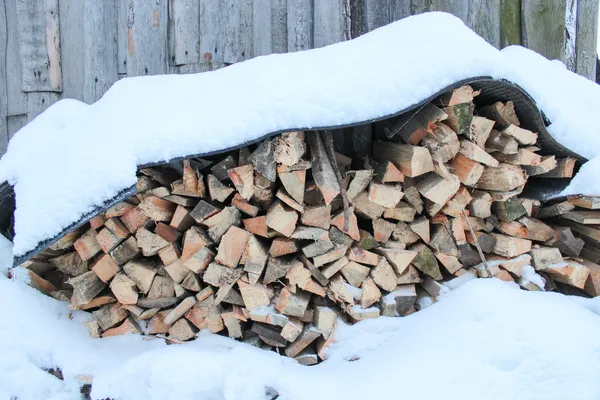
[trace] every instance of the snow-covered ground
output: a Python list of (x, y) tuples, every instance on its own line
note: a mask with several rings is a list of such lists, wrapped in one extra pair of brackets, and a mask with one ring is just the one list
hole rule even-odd
[[(492, 47), (455, 17), (444, 13), (428, 13), (404, 19), (349, 41), (309, 51), (260, 57), (219, 70), (200, 74), (139, 77), (120, 80), (96, 103), (89, 105), (73, 100), (60, 100), (17, 133), (10, 142), (7, 153), (0, 161), (0, 182), (7, 180), (15, 187), (16, 199), (14, 250), (16, 255), (25, 254), (43, 240), (54, 236), (85, 213), (136, 182), (136, 166), (191, 154), (220, 150), (246, 142), (280, 130), (356, 123), (399, 112), (462, 79), (485, 75), (512, 80), (529, 92), (552, 122), (549, 131), (566, 146), (590, 159), (600, 152), (600, 129), (588, 120), (600, 110), (600, 86), (570, 72), (559, 61), (550, 61), (524, 48), (513, 46), (500, 51)], [(589, 167), (574, 181), (570, 191), (600, 194), (600, 181)], [(44, 202), (38, 201), (39, 193), (45, 193)]]
[[(466, 279), (428, 308), (404, 318), (380, 318), (361, 322), (353, 326), (339, 325), (329, 359), (318, 366), (304, 367), (290, 359), (212, 334), (201, 334), (197, 340), (182, 345), (168, 346), (161, 340), (136, 335), (98, 339), (91, 339), (81, 323), (90, 316), (82, 312), (70, 314), (65, 304), (45, 296), (21, 282), (7, 280), (3, 266), (0, 276), (0, 361), (0, 399), (79, 399), (79, 385), (93, 378), (92, 397), (134, 400), (167, 399), (225, 399), (229, 400), (266, 399), (265, 393), (276, 391), (282, 399), (361, 399), (415, 398), (426, 399), (598, 399), (600, 395), (600, 315), (600, 298), (589, 300), (552, 293), (522, 291), (515, 285), (495, 279)], [(58, 367), (62, 369), (64, 382), (43, 370)], [(5, 267), (11, 245), (0, 239)]]

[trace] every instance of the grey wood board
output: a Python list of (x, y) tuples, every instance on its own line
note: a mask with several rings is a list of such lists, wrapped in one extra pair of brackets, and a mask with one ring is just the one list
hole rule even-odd
[(28, 108), (27, 117), (27, 121), (28, 123), (34, 119), (40, 114), (57, 101), (61, 98), (61, 94), (54, 92), (28, 92), (27, 95)]
[(169, 39), (171, 52), (170, 56), (171, 60), (174, 65), (179, 65), (195, 63), (199, 62), (200, 39), (199, 12), (200, 4), (199, 0), (170, 0), (169, 14), (171, 33)]
[(288, 51), (288, 40), (287, 17), (287, 0), (271, 0), (271, 33), (272, 53), (284, 53)]
[(117, 46), (118, 74), (127, 74), (127, 64), (128, 42), (128, 29), (127, 25), (128, 17), (128, 0), (117, 0)]
[(565, 28), (566, 6), (566, 0), (522, 0), (522, 37), (523, 45), (541, 54), (550, 59), (558, 59), (564, 62), (565, 60), (566, 32)]
[(85, 2), (78, 0), (61, 0), (59, 9), (61, 33), (61, 49), (63, 81), (63, 95), (67, 98), (75, 99), (83, 101), (85, 94), (85, 56), (87, 44), (85, 38)]
[(320, 2), (318, 1), (314, 3), (314, 47), (316, 48), (343, 41), (350, 39), (350, 12), (348, 0), (331, 0), (326, 2)]
[(503, 48), (512, 45), (519, 45), (522, 43), (521, 0), (500, 0), (500, 47)]
[(488, 42), (497, 48), (500, 48), (500, 0), (469, 0), (469, 8), (467, 20), (467, 25)]
[(355, 38), (360, 36), (366, 32), (365, 15), (365, 0), (350, 0), (350, 8), (351, 30), (351, 38)]
[(223, 53), (220, 39), (223, 34), (219, 25), (219, 2), (215, 1), (200, 1), (200, 57), (203, 62), (212, 62), (218, 64), (223, 63)]
[(365, 28), (367, 32), (371, 31), (387, 24), (391, 22), (390, 13), (390, 0), (365, 0), (364, 10), (365, 14)]
[[(467, 23), (469, 10), (469, 0), (431, 0), (431, 11), (444, 11), (452, 14), (460, 18), (463, 22)], [(494, 0), (487, 0), (490, 1), (496, 1)]]
[(118, 79), (117, 27), (118, 23), (117, 4), (118, 0), (105, 0), (101, 1), (86, 1), (84, 13), (84, 29), (83, 34), (85, 41), (84, 64), (84, 90), (83, 101), (90, 103), (97, 101)]
[(299, 51), (313, 48), (313, 19), (314, 13), (312, 0), (287, 0), (287, 16), (288, 38), (288, 51), (291, 52)]
[(168, 19), (167, 0), (128, 0), (128, 17), (127, 21), (128, 33), (127, 74), (131, 76), (165, 74), (167, 70), (167, 31)]
[(3, 0), (5, 6), (6, 14), (5, 18), (6, 22), (6, 31), (7, 35), (6, 42), (6, 59), (5, 64), (0, 64), (5, 66), (4, 71), (6, 75), (6, 95), (8, 100), (7, 105), (7, 115), (17, 115), (27, 113), (27, 95), (21, 90), (22, 78), (22, 64), (20, 54), (20, 40), (17, 23), (16, 4), (16, 0)]
[(272, 4), (271, 0), (253, 0), (252, 16), (253, 30), (252, 34), (253, 48), (253, 57), (270, 54), (273, 52), (272, 17)]
[(45, 0), (41, 2), (37, 0), (16, 0), (16, 8), (20, 41), (20, 52), (22, 63), (22, 90), (26, 92), (37, 91), (53, 91), (60, 92), (62, 87), (60, 41), (58, 0)]
[(390, 21), (393, 22), (409, 16), (411, 15), (411, 0), (390, 0)]
[(576, 47), (576, 72), (592, 80), (596, 80), (597, 41), (598, 39), (598, 14), (599, 0), (577, 0), (577, 24)]
[[(7, 95), (7, 75), (4, 71), (0, 71), (0, 150), (3, 154), (6, 150), (8, 142), (7, 115), (8, 108)], [(0, 66), (6, 66), (7, 35), (7, 21), (5, 12), (6, 8), (4, 4), (0, 2)]]
[(21, 114), (17, 115), (11, 115), (7, 116), (7, 121), (8, 137), (9, 141), (14, 135), (18, 131), (27, 124), (27, 114)]

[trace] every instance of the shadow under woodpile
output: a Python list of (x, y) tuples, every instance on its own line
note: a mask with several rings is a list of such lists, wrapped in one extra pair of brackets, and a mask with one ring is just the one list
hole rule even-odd
[[(541, 202), (569, 182), (582, 158), (563, 148), (545, 131), (546, 121), (529, 96), (511, 83), (482, 78), (461, 83), (396, 116), (357, 126), (328, 130), (286, 132), (234, 150), (139, 168), (137, 185), (41, 250), (29, 260), (17, 260), (29, 271), (32, 286), (70, 304), (71, 308), (91, 311), (94, 319), (86, 324), (92, 336), (101, 337), (130, 333), (154, 335), (176, 344), (192, 339), (203, 328), (266, 349), (273, 349), (309, 366), (327, 358), (327, 347), (335, 340), (334, 331), (338, 319), (350, 323), (380, 316), (404, 317), (430, 305), (449, 288), (444, 283), (461, 276), (494, 277), (520, 285), (524, 290), (549, 290), (594, 297), (600, 290), (600, 234), (593, 224), (600, 224), (600, 199), (579, 197)], [(5, 228), (10, 203), (3, 213)]]

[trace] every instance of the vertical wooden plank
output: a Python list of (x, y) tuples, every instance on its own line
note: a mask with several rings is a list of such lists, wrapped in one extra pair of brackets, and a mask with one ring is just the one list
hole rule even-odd
[(7, 84), (6, 80), (7, 76), (1, 69), (6, 68), (6, 62), (7, 40), (8, 36), (7, 29), (6, 7), (4, 1), (6, 0), (0, 0), (0, 156), (5, 153), (8, 143), (7, 115), (8, 113), (7, 88)]
[(211, 0), (200, 0), (200, 56), (203, 62), (219, 64), (223, 62), (223, 52), (220, 39), (223, 34), (219, 25), (219, 3)]
[(18, 115), (27, 113), (27, 95), (21, 90), (22, 76), (22, 65), (20, 55), (20, 39), (18, 29), (16, 9), (16, 0), (3, 0), (5, 5), (6, 15), (6, 30), (7, 36), (6, 63), (1, 65), (5, 65), (6, 81), (7, 115)]
[(253, 53), (254, 57), (264, 55), (271, 54), (273, 50), (272, 21), (272, 7), (271, 0), (254, 0), (253, 3), (252, 17), (253, 27), (253, 42), (254, 44)]
[(444, 11), (452, 14), (460, 18), (463, 22), (467, 23), (469, 8), (469, 1), (465, 0), (431, 0), (431, 11)]
[(232, 64), (252, 57), (252, 38), (253, 34), (252, 27), (252, 0), (221, 0), (220, 4), (219, 23), (222, 34), (221, 38), (223, 51), (223, 62), (226, 64)]
[(199, 21), (199, 0), (170, 0), (170, 10), (169, 14), (171, 33), (169, 40), (171, 44), (170, 49), (172, 49), (170, 56), (174, 65), (179, 65), (195, 63), (199, 61), (200, 34)]
[(367, 32), (371, 31), (387, 24), (390, 22), (390, 0), (365, 0), (365, 27)]
[(122, 0), (117, 0), (117, 49), (118, 71), (119, 75), (127, 75), (127, 63), (128, 41), (128, 30), (127, 26), (128, 10), (128, 1)]
[(366, 32), (365, 13), (365, 0), (350, 0), (350, 7), (351, 29), (351, 38), (355, 38), (360, 36)]
[(83, 101), (90, 103), (97, 101), (110, 87), (113, 83), (118, 80), (117, 39), (117, 0), (104, 0), (100, 2), (94, 1), (85, 1), (84, 29), (82, 33), (85, 39), (84, 66), (84, 84)]
[(60, 41), (58, 0), (17, 0), (16, 5), (17, 17), (21, 42), (21, 47), (20, 51), (23, 65), (22, 78), (22, 91), (55, 91), (59, 92), (62, 90), (61, 69)]
[(411, 15), (411, 0), (390, 0), (390, 22), (393, 22), (409, 16)]
[(61, 95), (60, 93), (52, 92), (28, 92), (27, 95), (28, 108), (27, 117), (27, 122), (31, 121), (40, 114), (53, 104), (60, 99)]
[(350, 12), (347, 0), (331, 0), (327, 2), (315, 2), (314, 7), (314, 47), (316, 48), (343, 41), (350, 39), (350, 21), (349, 16)]
[(577, 5), (577, 24), (576, 47), (576, 72), (592, 80), (596, 80), (597, 38), (598, 40), (598, 14), (599, 0), (578, 0)]
[(314, 14), (313, 7), (313, 0), (288, 0), (287, 5), (288, 48), (288, 51), (291, 52), (309, 49), (313, 48), (313, 18)]
[(86, 65), (84, 53), (86, 53), (85, 30), (85, 2), (78, 0), (61, 0), (59, 9), (61, 32), (61, 48), (63, 80), (63, 95), (67, 98), (75, 99), (83, 101), (85, 89), (85, 71)]
[(521, 33), (522, 29), (521, 24), (521, 0), (501, 0), (500, 23), (500, 47), (503, 48), (512, 45), (520, 45), (522, 41)]
[(284, 53), (288, 51), (287, 6), (287, 0), (271, 0), (271, 27), (272, 35), (271, 39), (272, 45), (272, 52), (277, 53)]
[(168, 21), (167, 0), (128, 0), (128, 40), (127, 73), (130, 76), (163, 74), (167, 72), (167, 27)]
[(565, 62), (566, 31), (565, 26), (566, 9), (566, 0), (522, 0), (522, 35), (523, 45), (541, 54), (550, 59), (558, 59)]
[(253, 48), (254, 44), (253, 39), (253, 0), (240, 0), (240, 26), (239, 30), (240, 34), (239, 38), (238, 61), (243, 61), (253, 57)]
[(415, 15), (431, 11), (432, 5), (432, 0), (411, 0), (411, 15)]
[(501, 0), (470, 0), (467, 24), (473, 30), (496, 48), (500, 48), (500, 6)]
[(576, 67), (576, 38), (577, 30), (576, 26), (577, 12), (577, 0), (566, 0), (566, 6), (565, 25), (566, 35), (564, 63), (570, 71), (575, 71)]
[[(7, 120), (8, 138), (9, 140), (13, 137), (15, 133), (27, 124), (27, 114), (20, 114), (18, 115), (8, 115)], [(27, 97), (27, 94), (24, 95)]]

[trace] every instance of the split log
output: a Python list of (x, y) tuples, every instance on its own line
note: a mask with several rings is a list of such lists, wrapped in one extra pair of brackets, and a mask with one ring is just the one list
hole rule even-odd
[(414, 177), (419, 176), (434, 170), (433, 161), (431, 155), (427, 149), (420, 147), (387, 142), (378, 142), (373, 142), (373, 152), (375, 160), (379, 162), (392, 162), (395, 166), (399, 168), (404, 175), (410, 177)]

